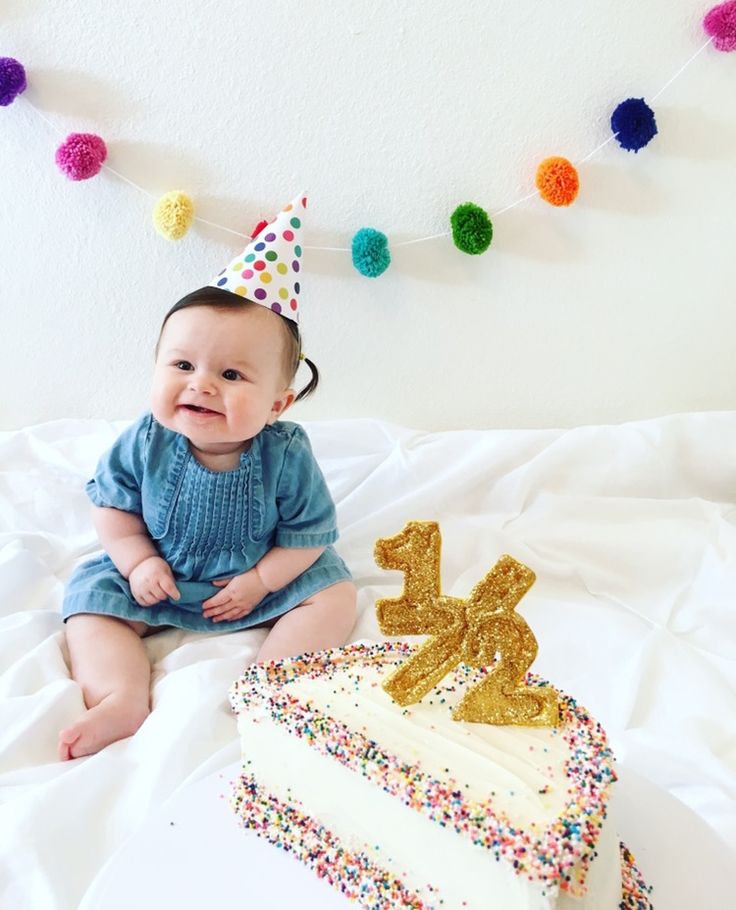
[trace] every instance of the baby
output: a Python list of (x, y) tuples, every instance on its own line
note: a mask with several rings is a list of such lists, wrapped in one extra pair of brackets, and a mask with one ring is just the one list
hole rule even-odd
[(205, 631), (228, 631), (261, 625), (270, 626), (256, 660), (265, 661), (345, 644), (356, 618), (356, 592), (348, 569), (331, 545), (337, 537), (334, 506), (306, 435), (299, 425), (278, 420), (293, 402), (312, 392), (318, 381), (317, 369), (307, 360), (313, 378), (297, 397), (291, 386), (301, 357), (297, 322), (225, 288), (209, 286), (185, 296), (165, 316), (157, 348), (150, 412), (128, 427), (101, 461), (86, 489), (94, 505), (94, 523), (106, 554), (77, 568), (67, 587), (63, 607), (72, 674), (82, 689), (87, 713), (59, 734), (59, 757), (64, 760), (92, 753), (137, 731), (150, 711), (150, 666), (141, 637), (166, 626)]

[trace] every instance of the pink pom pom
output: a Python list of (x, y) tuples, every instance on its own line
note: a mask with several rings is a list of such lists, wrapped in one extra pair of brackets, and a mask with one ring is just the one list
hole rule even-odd
[(69, 179), (77, 181), (91, 178), (99, 173), (107, 154), (106, 146), (103, 140), (95, 134), (81, 133), (71, 133), (57, 150), (55, 158), (57, 164)]
[(713, 46), (718, 50), (727, 52), (736, 50), (736, 0), (730, 0), (712, 8), (704, 17), (703, 24), (706, 33), (713, 38)]

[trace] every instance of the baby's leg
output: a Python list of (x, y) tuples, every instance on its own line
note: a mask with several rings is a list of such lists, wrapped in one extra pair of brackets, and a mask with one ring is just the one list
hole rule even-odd
[(66, 621), (66, 636), (71, 659), (72, 676), (81, 686), (87, 711), (78, 721), (60, 732), (58, 750), (60, 759), (65, 760), (97, 752), (109, 744), (135, 733), (150, 712), (150, 685), (151, 667), (141, 639), (147, 628), (146, 624), (93, 614), (75, 614)]
[(266, 661), (313, 651), (341, 646), (345, 643), (354, 625), (356, 617), (356, 590), (351, 581), (343, 581), (322, 590), (309, 597), (302, 604), (279, 617), (266, 638), (257, 656), (257, 661)]

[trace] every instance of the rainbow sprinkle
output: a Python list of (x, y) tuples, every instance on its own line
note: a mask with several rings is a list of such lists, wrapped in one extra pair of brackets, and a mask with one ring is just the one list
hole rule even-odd
[(337, 837), (325, 827), (291, 805), (285, 804), (259, 786), (252, 775), (242, 774), (233, 791), (231, 805), (246, 829), (251, 829), (274, 845), (289, 852), (351, 900), (358, 901), (362, 906), (376, 909), (401, 907), (410, 910), (431, 910), (431, 907), (393, 875), (383, 869), (362, 852), (352, 852), (344, 848)]
[(634, 857), (623, 842), (620, 842), (620, 848), (622, 875), (622, 899), (618, 910), (652, 910), (652, 904), (650, 898), (652, 888), (646, 884), (642, 874), (635, 862)]

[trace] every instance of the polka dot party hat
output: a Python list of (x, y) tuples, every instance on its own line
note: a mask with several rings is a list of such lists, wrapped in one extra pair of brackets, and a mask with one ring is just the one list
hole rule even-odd
[(258, 230), (249, 244), (210, 284), (267, 307), (280, 314), (298, 323), (299, 319), (298, 303), (300, 292), (300, 278), (302, 251), (302, 236), (303, 216), (307, 203), (306, 195), (302, 193), (286, 206), (273, 221)]

